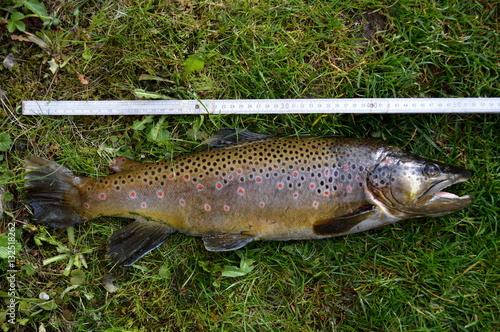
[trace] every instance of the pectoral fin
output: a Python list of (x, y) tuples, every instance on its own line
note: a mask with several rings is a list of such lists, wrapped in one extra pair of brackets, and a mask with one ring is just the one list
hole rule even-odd
[(128, 266), (134, 263), (143, 256), (158, 247), (167, 240), (170, 235), (175, 231), (165, 224), (159, 222), (142, 220), (138, 220), (129, 224), (116, 232), (111, 237), (108, 246), (108, 255), (113, 261), (119, 265)]
[(236, 250), (241, 248), (252, 241), (253, 241), (253, 237), (249, 235), (235, 234), (214, 233), (203, 236), (204, 245), (208, 251), (229, 251)]
[(348, 232), (354, 227), (363, 221), (369, 218), (376, 212), (373, 205), (367, 205), (361, 207), (355, 211), (351, 213), (342, 216), (316, 222), (313, 227), (314, 232), (318, 235), (340, 235)]

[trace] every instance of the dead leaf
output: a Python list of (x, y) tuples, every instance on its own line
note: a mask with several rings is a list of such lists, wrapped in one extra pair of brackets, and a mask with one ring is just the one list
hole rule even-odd
[(82, 84), (86, 85), (88, 84), (88, 80), (86, 79), (85, 79), (84, 75), (83, 75), (78, 72), (77, 71), (78, 78)]
[(30, 42), (32, 41), (28, 38), (20, 35), (11, 35), (11, 39), (14, 40), (24, 42)]

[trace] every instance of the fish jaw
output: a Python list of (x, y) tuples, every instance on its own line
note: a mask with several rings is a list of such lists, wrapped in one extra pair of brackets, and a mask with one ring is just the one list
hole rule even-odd
[(426, 216), (439, 216), (454, 212), (469, 207), (472, 203), (472, 195), (467, 195), (460, 196), (443, 190), (455, 184), (461, 183), (467, 181), (470, 177), (470, 173), (466, 170), (457, 168), (457, 177), (437, 183), (422, 194), (418, 201), (422, 206)]

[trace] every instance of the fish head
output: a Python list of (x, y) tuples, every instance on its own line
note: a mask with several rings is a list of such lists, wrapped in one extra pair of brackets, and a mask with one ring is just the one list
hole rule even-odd
[(452, 185), (469, 180), (470, 172), (462, 168), (423, 158), (417, 155), (400, 151), (396, 151), (385, 155), (375, 167), (369, 170), (367, 182), (367, 187), (377, 202), (382, 204), (394, 217), (403, 218), (444, 215), (467, 207), (473, 202), (470, 195), (459, 196), (442, 190)]

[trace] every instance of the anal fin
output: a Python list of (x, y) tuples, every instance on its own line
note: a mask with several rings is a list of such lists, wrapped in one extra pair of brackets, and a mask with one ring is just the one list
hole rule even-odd
[(365, 220), (369, 218), (376, 212), (374, 205), (364, 205), (353, 212), (342, 216), (336, 217), (329, 219), (319, 221), (315, 223), (313, 227), (313, 231), (318, 235), (340, 235), (348, 232), (354, 227)]
[(117, 265), (130, 266), (146, 254), (163, 244), (168, 238), (175, 231), (167, 225), (159, 222), (142, 220), (138, 220), (129, 224), (123, 228), (115, 232), (110, 238), (108, 246), (108, 255)]
[(253, 237), (249, 235), (236, 234), (214, 233), (203, 235), (203, 239), (205, 247), (208, 251), (229, 251), (236, 250), (241, 248), (252, 241), (253, 241)]

